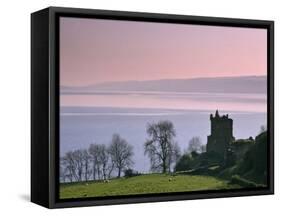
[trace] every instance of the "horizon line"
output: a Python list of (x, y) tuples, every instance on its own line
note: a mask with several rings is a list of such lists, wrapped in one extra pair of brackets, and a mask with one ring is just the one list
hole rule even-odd
[(255, 75), (231, 76), (225, 76), (203, 77), (198, 77), (186, 78), (182, 78), (164, 79), (155, 79), (135, 80), (131, 80), (113, 81), (109, 81), (101, 82), (85, 85), (60, 85), (60, 89), (62, 87), (78, 87), (76, 88), (83, 87), (90, 87), (95, 85), (99, 85), (111, 83), (115, 83), (130, 82), (138, 82), (155, 81), (159, 81), (176, 80), (188, 80), (205, 79), (212, 79), (229, 78), (238, 78), (255, 77), (267, 77), (267, 73), (266, 75)]

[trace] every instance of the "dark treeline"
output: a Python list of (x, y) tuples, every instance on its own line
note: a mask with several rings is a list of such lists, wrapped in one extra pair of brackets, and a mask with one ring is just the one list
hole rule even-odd
[(105, 144), (92, 144), (86, 149), (80, 149), (72, 151), (67, 152), (60, 160), (60, 176), (61, 182), (74, 182), (94, 180), (106, 180), (113, 177), (114, 174), (116, 177), (120, 177), (122, 172), (125, 172), (125, 170), (130, 168), (133, 164), (132, 155), (133, 157), (133, 147), (124, 139), (117, 134), (114, 134), (110, 143), (108, 146)]

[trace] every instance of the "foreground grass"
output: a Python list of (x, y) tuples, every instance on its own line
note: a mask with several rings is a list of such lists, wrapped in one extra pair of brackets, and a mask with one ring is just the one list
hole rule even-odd
[(60, 198), (70, 198), (93, 197), (98, 197), (109, 196), (122, 195), (145, 194), (154, 193), (177, 192), (182, 192), (204, 190), (213, 190), (226, 189), (237, 188), (240, 186), (234, 185), (230, 185), (227, 181), (215, 178), (216, 177), (203, 176), (181, 175), (174, 176), (162, 174), (149, 174), (128, 178), (124, 178), (109, 180), (111, 181), (107, 183), (90, 181), (92, 182), (74, 183), (69, 183), (61, 184), (60, 189)]

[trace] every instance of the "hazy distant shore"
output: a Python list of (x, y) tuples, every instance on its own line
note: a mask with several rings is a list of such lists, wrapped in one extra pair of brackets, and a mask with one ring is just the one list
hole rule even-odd
[(61, 94), (74, 94), (81, 93), (85, 94), (90, 93), (98, 93), (100, 90), (100, 93), (108, 91), (112, 91), (116, 92), (116, 94), (128, 91), (131, 92), (150, 92), (171, 92), (182, 93), (186, 92), (193, 93), (191, 92), (200, 93), (244, 93), (266, 93), (267, 87), (267, 76), (242, 76), (238, 77), (220, 77), (208, 78), (176, 79), (151, 80), (137, 81), (133, 80), (129, 81), (109, 82), (94, 84), (93, 85), (76, 87), (74, 86), (60, 86)]

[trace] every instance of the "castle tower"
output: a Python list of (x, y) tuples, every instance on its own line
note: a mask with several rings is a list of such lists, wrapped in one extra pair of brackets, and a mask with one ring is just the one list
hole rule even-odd
[(226, 115), (220, 116), (218, 111), (217, 109), (214, 117), (212, 113), (210, 116), (211, 126), (211, 135), (208, 136), (207, 147), (207, 152), (213, 152), (217, 153), (223, 157), (225, 157), (227, 149), (231, 146), (230, 145), (235, 139), (233, 136), (233, 120), (228, 117), (228, 115)]

